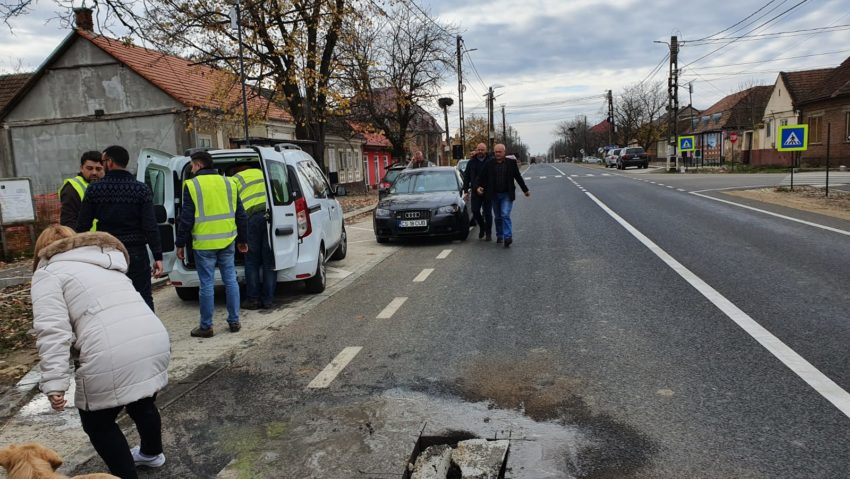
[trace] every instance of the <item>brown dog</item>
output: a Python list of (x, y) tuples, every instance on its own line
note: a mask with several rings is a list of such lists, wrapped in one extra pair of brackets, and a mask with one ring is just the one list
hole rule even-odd
[[(0, 450), (0, 464), (8, 471), (7, 479), (69, 479), (69, 477), (54, 472), (63, 462), (61, 458), (56, 452), (37, 443), (11, 445)], [(75, 476), (71, 479), (120, 479), (114, 475), (98, 473)]]

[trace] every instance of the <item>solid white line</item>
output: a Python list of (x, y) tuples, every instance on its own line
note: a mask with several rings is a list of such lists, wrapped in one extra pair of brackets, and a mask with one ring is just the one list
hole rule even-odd
[(681, 192), (685, 192), (687, 190), (681, 189), (677, 189), (677, 191)]
[(414, 278), (413, 282), (424, 282), (430, 275), (434, 270), (433, 268), (426, 268), (421, 271), (419, 275), (418, 275)]
[(821, 395), (848, 417), (850, 417), (850, 394), (763, 327), (743, 311), (662, 249), (621, 217), (591, 193), (586, 194), (593, 201), (631, 234), (734, 322)]
[(395, 297), (390, 303), (387, 307), (378, 314), (377, 319), (388, 319), (392, 317), (403, 304), (407, 301), (408, 297)]
[(347, 226), (348, 229), (352, 229), (366, 231), (374, 231), (373, 229), (369, 228), (364, 228), (353, 226)]
[(435, 258), (438, 259), (446, 259), (452, 252), (452, 250), (450, 249), (445, 249)]
[[(819, 224), (799, 219), (776, 213), (765, 210), (742, 204), (705, 195), (698, 192), (690, 192), (690, 194), (707, 199), (747, 209), (783, 219), (802, 224), (848, 236), (850, 236), (850, 231), (848, 231)], [(714, 191), (712, 190), (702, 190), (705, 191)]]
[(346, 347), (334, 358), (328, 366), (322, 371), (308, 384), (307, 388), (312, 389), (318, 389), (327, 388), (337, 376), (354, 358), (362, 349), (362, 347)]

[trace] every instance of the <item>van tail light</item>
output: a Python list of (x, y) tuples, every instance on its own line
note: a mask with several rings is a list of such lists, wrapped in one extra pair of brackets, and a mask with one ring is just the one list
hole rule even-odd
[(295, 201), (297, 223), (298, 225), (298, 235), (299, 239), (309, 236), (312, 232), (312, 226), (306, 200), (304, 197), (298, 197)]

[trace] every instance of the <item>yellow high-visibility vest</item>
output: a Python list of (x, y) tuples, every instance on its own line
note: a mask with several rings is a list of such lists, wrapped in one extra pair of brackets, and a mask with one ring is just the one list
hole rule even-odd
[(238, 173), (232, 177), (236, 180), (237, 191), (240, 199), (246, 211), (250, 211), (253, 207), (266, 204), (266, 187), (263, 172), (259, 169), (255, 168), (251, 168)]
[[(78, 193), (81, 203), (85, 196), (85, 192), (89, 184), (82, 176), (78, 175), (77, 176), (70, 178), (64, 180), (63, 183), (58, 192), (60, 198), (61, 200), (61, 192), (66, 185), (70, 183), (74, 190)], [(90, 231), (96, 231), (97, 227), (97, 219), (94, 219)]]
[(222, 176), (209, 174), (197, 176), (185, 184), (195, 205), (194, 224), (192, 231), (193, 243), (193, 250), (213, 250), (222, 249), (230, 245), (235, 239), (237, 235), (237, 228), (235, 218), (235, 213), (237, 202), (237, 194), (231, 180)]

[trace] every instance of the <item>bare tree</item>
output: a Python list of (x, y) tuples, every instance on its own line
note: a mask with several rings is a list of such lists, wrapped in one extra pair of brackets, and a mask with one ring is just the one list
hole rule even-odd
[(377, 22), (365, 17), (356, 18), (346, 29), (347, 42), (342, 44), (340, 50), (341, 64), (341, 82), (351, 95), (351, 106), (353, 117), (383, 132), (392, 145), (394, 158), (404, 156), (411, 126), (425, 113), (421, 106), (435, 101), (437, 92), (445, 73), (453, 69), (452, 36), (449, 32), (449, 27), (419, 18), (407, 7), (398, 7)]
[(665, 120), (666, 92), (659, 81), (655, 83), (640, 83), (629, 86), (623, 89), (615, 103), (615, 117), (618, 128), (618, 139), (620, 144), (627, 145), (634, 142), (646, 149), (663, 137), (667, 124)]

